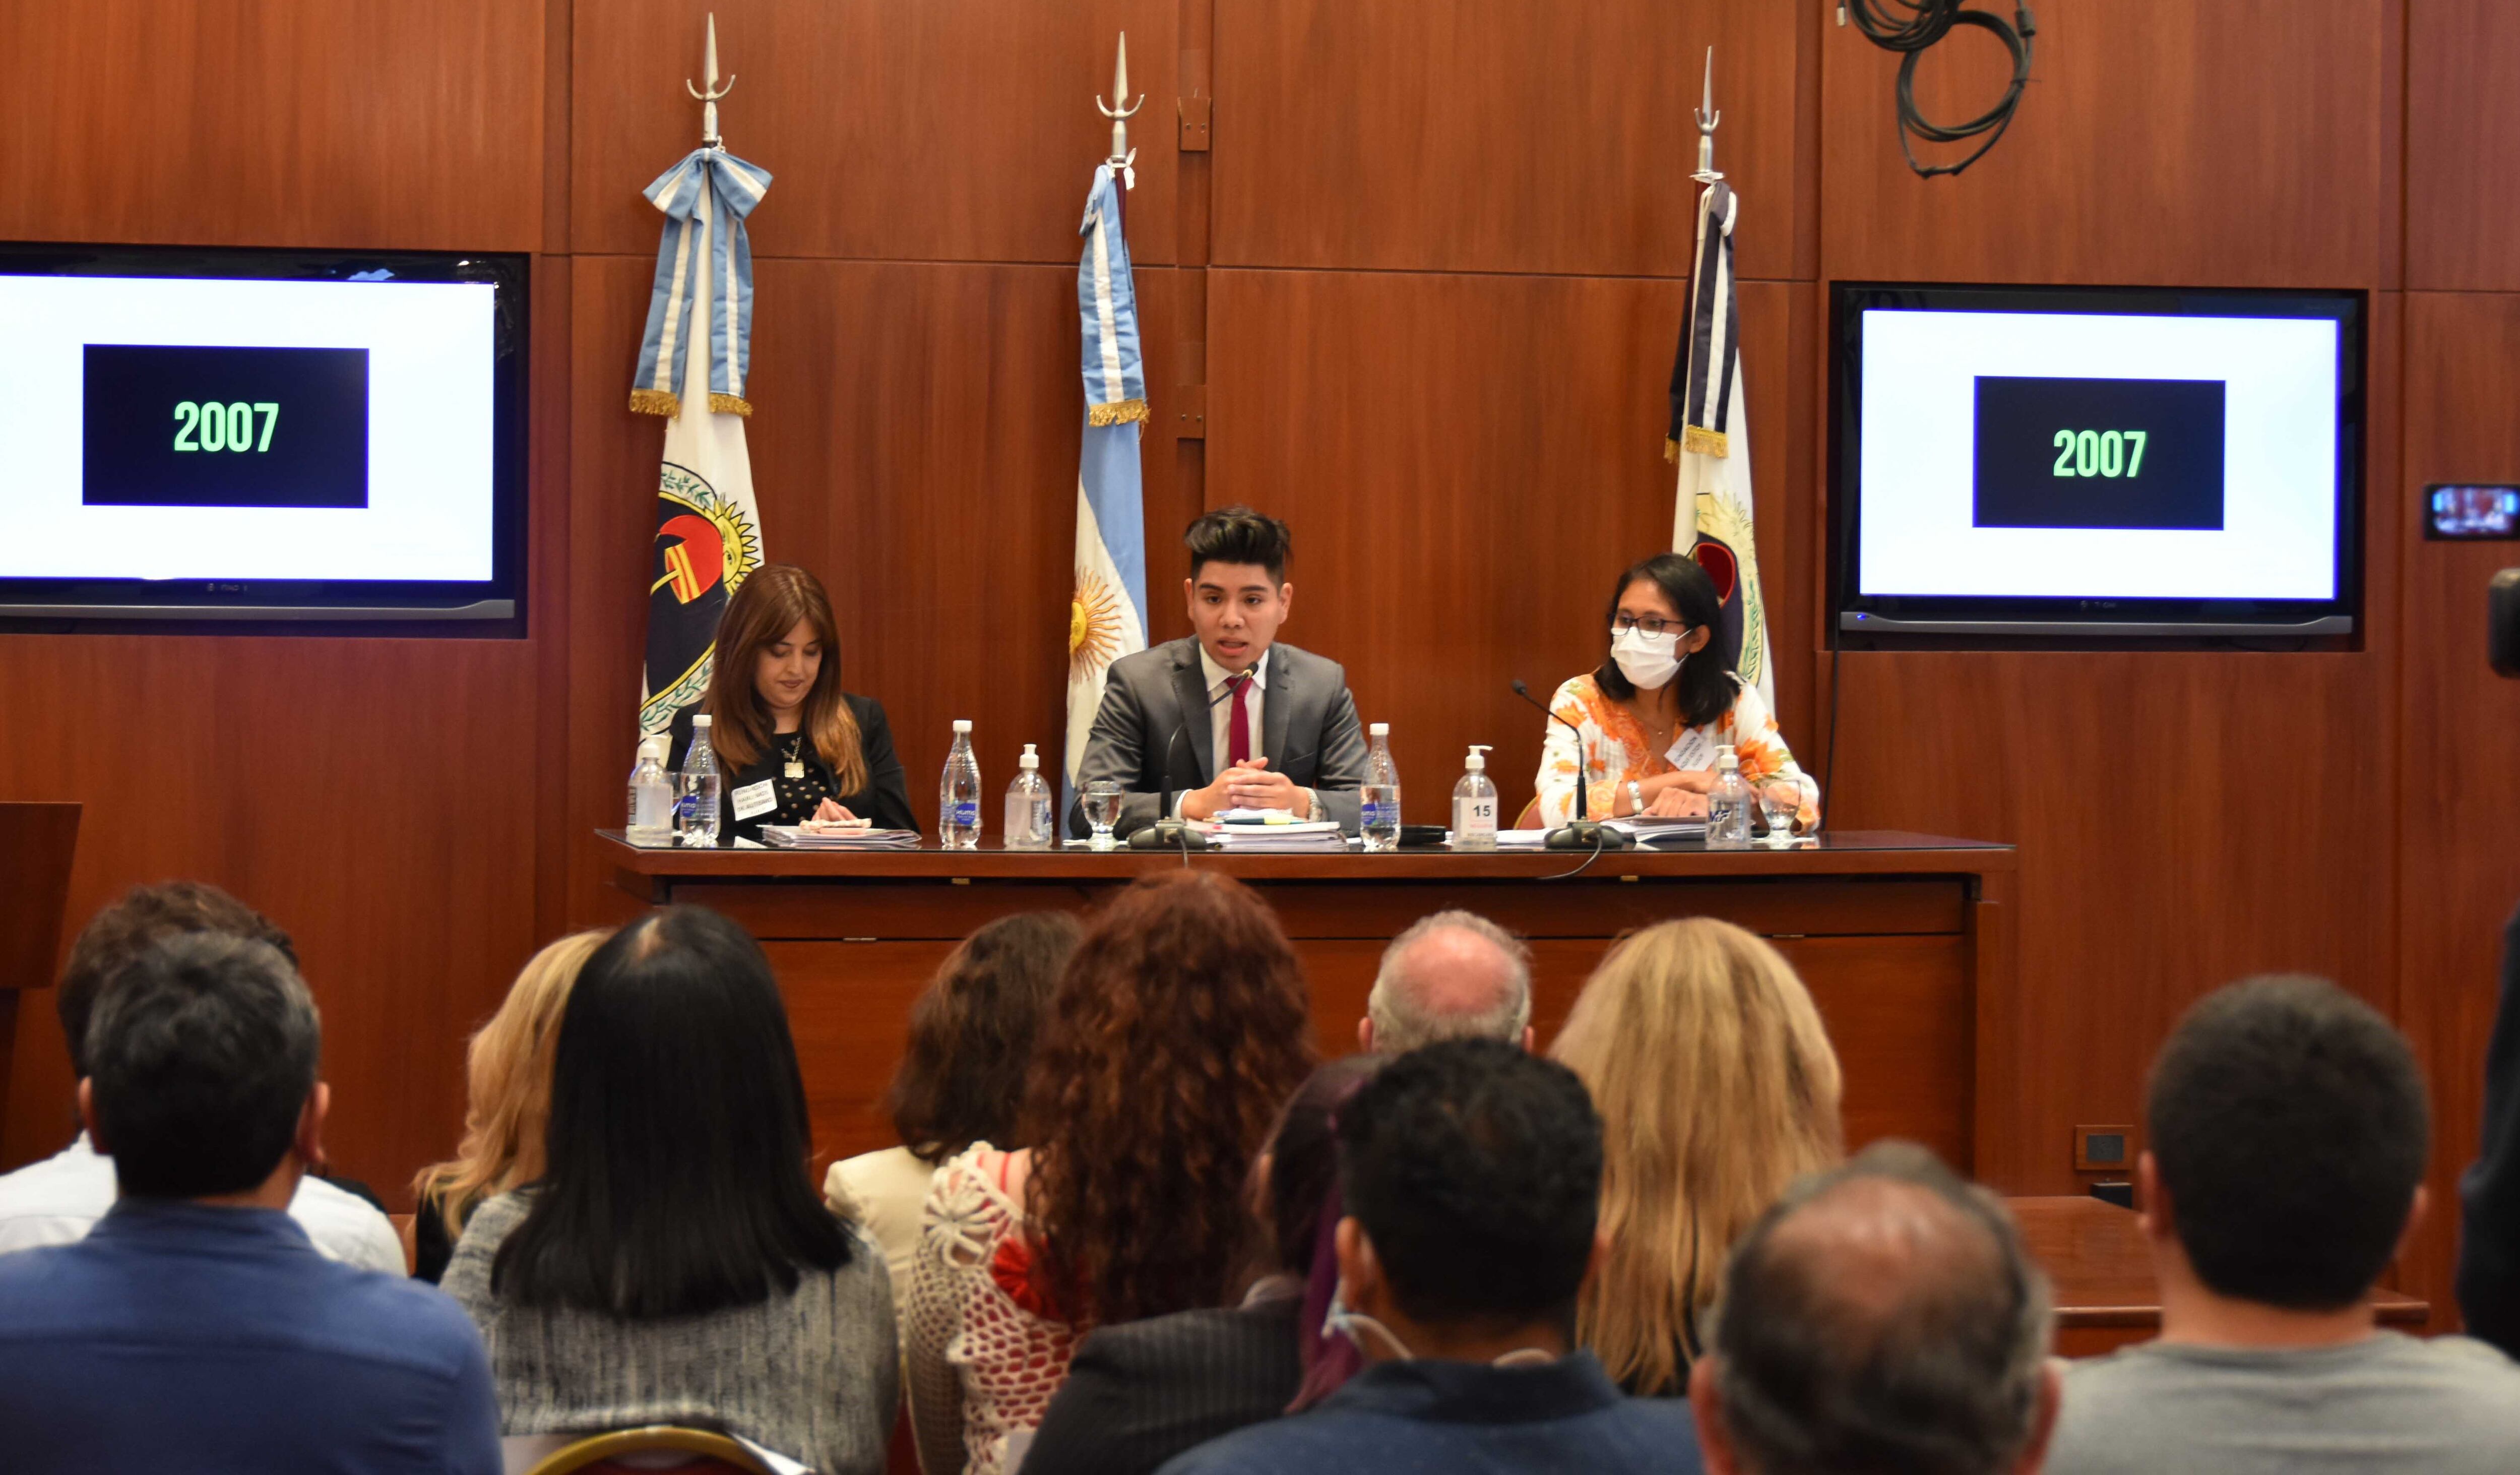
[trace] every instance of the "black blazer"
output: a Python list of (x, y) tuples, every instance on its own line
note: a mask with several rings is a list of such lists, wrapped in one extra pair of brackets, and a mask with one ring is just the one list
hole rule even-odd
[(1279, 1416), (1297, 1392), (1301, 1375), (1296, 1334), (1303, 1298), (1297, 1295), (1265, 1300), (1240, 1309), (1193, 1311), (1099, 1328), (1082, 1340), (1023, 1460), (1023, 1475), (1149, 1475), (1174, 1455), (1240, 1428)]
[[(874, 699), (843, 692), (842, 698), (857, 721), (868, 776), (866, 788), (842, 794), (830, 765), (814, 749), (809, 737), (799, 741), (799, 754), (808, 773), (793, 802), (741, 822), (734, 819), (734, 791), (761, 781), (782, 781), (785, 761), (783, 739), (752, 763), (738, 771), (727, 771), (721, 761), (719, 847), (731, 848), (739, 837), (758, 843), (763, 824), (791, 824), (811, 815), (815, 807), (814, 795), (825, 794), (878, 828), (920, 831), (909, 800), (904, 769), (895, 752), (883, 707)], [(691, 731), (688, 710), (676, 717), (676, 736), (669, 767), (678, 770), (688, 751)]]
[(2468, 1334), (2520, 1358), (2520, 913), (2515, 913), (2505, 931), (2500, 999), (2485, 1064), (2483, 1128), (2478, 1158), (2461, 1179), (2462, 1222), (2455, 1284), (2456, 1296)]

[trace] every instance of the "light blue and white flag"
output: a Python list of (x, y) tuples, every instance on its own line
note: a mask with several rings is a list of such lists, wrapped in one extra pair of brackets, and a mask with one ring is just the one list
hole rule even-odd
[(698, 304), (706, 300), (709, 409), (748, 416), (751, 408), (744, 398), (753, 296), (752, 264), (744, 221), (769, 187), (770, 173), (718, 148), (705, 146), (691, 153), (646, 188), (645, 195), (666, 217), (648, 319), (631, 396), (633, 411), (671, 417), (679, 415), (685, 387), (686, 347)]
[(1098, 167), (1079, 234), (1084, 238), (1079, 282), (1086, 412), (1080, 458), (1074, 589), (1070, 617), (1065, 772), (1071, 789), (1113, 660), (1147, 648), (1147, 598), (1140, 435), (1148, 416), (1135, 295), (1114, 170), (1108, 163)]
[[(751, 264), (742, 222), (768, 186), (769, 174), (715, 148), (691, 154), (645, 192), (666, 216), (648, 326), (629, 404), (634, 411), (667, 415), (647, 587), (649, 611), (640, 727), (642, 734), (672, 732), (679, 744), (712, 672), (716, 625), (733, 591), (763, 564), (763, 544), (748, 459), (744, 398), (752, 301)], [(682, 415), (684, 386), (709, 383), (705, 406)], [(696, 318), (710, 327), (696, 337), (691, 328)]]

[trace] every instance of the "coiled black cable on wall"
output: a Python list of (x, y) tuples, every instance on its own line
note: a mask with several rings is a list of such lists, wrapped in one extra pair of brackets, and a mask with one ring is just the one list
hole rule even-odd
[[(1851, 16), (1858, 29), (1876, 46), (1903, 54), (1897, 80), (1897, 114), (1902, 151), (1911, 168), (1920, 176), (1957, 175), (1985, 155), (2007, 129), (2030, 77), (2035, 23), (2027, 4), (2017, 2), (2011, 23), (1990, 13), (1963, 9), (1966, 0), (1839, 0), (1837, 22), (1844, 26)], [(1955, 26), (1974, 26), (1991, 32), (2012, 57), (2013, 74), (2000, 102), (1980, 116), (1955, 125), (1938, 125), (1921, 116), (1913, 100), (1913, 76), (1922, 54), (1951, 34)], [(1986, 140), (1957, 162), (1929, 165), (1918, 161), (1911, 143), (1912, 136), (1935, 143), (1957, 143), (1984, 134)]]

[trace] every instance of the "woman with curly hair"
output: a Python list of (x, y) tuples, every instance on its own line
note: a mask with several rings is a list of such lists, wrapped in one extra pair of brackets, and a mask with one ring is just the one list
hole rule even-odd
[(922, 1465), (930, 1474), (996, 1475), (1013, 1465), (1064, 1375), (1074, 1340), (1093, 1326), (1234, 1302), (1259, 1258), (1244, 1183), (1281, 1107), (1316, 1061), (1301, 971), (1272, 912), (1247, 887), (1206, 872), (1171, 872), (1135, 882), (1096, 917), (1058, 983), (1034, 1059), (1022, 1121), (1029, 1149), (1011, 1153), (981, 1141), (941, 1167), (929, 1191), (906, 1313), (912, 1413)]

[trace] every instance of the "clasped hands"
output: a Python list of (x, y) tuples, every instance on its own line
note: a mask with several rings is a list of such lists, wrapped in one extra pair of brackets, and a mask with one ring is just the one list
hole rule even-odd
[(1185, 818), (1206, 819), (1223, 810), (1233, 808), (1289, 810), (1298, 820), (1311, 817), (1311, 794), (1282, 772), (1271, 770), (1264, 756), (1225, 769), (1211, 784), (1184, 795), (1182, 813)]

